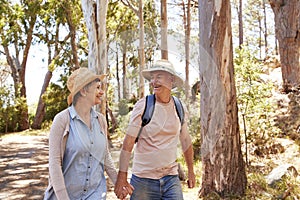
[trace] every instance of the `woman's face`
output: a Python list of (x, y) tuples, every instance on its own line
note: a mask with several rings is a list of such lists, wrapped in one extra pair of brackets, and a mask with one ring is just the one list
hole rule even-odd
[(86, 92), (86, 96), (89, 100), (92, 103), (90, 104), (96, 105), (101, 103), (101, 99), (104, 93), (104, 92), (101, 88), (101, 82), (99, 81), (95, 82), (93, 82)]
[(153, 71), (155, 72), (151, 72), (151, 80), (150, 78), (151, 85), (153, 88), (153, 92), (158, 95), (159, 94), (168, 92), (169, 94), (172, 88), (173, 80), (173, 79), (172, 75), (167, 72), (163, 71)]

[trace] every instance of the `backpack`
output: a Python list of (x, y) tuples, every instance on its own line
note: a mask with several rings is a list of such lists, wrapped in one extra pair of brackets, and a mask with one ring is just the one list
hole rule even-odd
[[(135, 142), (136, 144), (137, 142), (139, 137), (144, 126), (145, 126), (150, 122), (155, 108), (155, 104), (156, 100), (155, 95), (151, 94), (153, 95), (147, 95), (146, 98), (145, 108), (143, 113), (142, 116), (142, 124), (136, 139)], [(184, 110), (181, 101), (177, 98), (178, 97), (172, 96), (173, 99), (175, 104), (176, 112), (180, 120), (182, 126), (184, 122)]]

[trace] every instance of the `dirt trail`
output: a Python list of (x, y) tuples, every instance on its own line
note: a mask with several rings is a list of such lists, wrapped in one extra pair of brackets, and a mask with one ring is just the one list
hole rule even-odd
[[(47, 133), (42, 133), (37, 136), (28, 136), (13, 134), (0, 138), (0, 200), (36, 200), (43, 199), (43, 194), (48, 182), (48, 138)], [(197, 199), (197, 194), (198, 188), (190, 190), (184, 190), (184, 196), (186, 200), (192, 200)], [(113, 200), (117, 199), (113, 192), (113, 188), (111, 185), (108, 190), (107, 200)], [(112, 151), (113, 158), (117, 163), (118, 155), (118, 149), (115, 147)]]
[(44, 190), (47, 184), (48, 164), (48, 154), (47, 137), (46, 135), (36, 136), (22, 136), (14, 134), (9, 136), (2, 138), (0, 142), (1, 146), (0, 155), (0, 199), (6, 200), (19, 199), (42, 199)]

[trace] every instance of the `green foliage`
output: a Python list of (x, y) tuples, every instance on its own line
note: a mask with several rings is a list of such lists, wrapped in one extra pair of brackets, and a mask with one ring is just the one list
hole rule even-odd
[(46, 92), (43, 96), (43, 101), (45, 102), (46, 106), (46, 114), (43, 121), (47, 124), (47, 123), (51, 122), (55, 115), (59, 112), (68, 107), (67, 101), (67, 97), (69, 93), (67, 89), (66, 84), (67, 77), (63, 76), (62, 77), (63, 87), (57, 84), (51, 83)]
[(1, 133), (5, 133), (14, 131), (17, 126), (17, 121), (13, 120), (14, 116), (16, 116), (15, 109), (15, 108), (13, 105), (14, 97), (12, 96), (11, 89), (12, 86), (8, 87), (0, 87), (0, 131)]
[(15, 112), (13, 112), (14, 116), (13, 117), (13, 121), (14, 119), (17, 123), (17, 126), (15, 130), (16, 131), (20, 131), (20, 129), (22, 129), (19, 124), (22, 123), (23, 120), (22, 117), (27, 116), (27, 118), (25, 119), (29, 120), (28, 117), (28, 107), (27, 102), (25, 97), (18, 97), (14, 99), (14, 104)]
[(158, 48), (159, 44), (157, 43), (158, 31), (158, 27), (160, 27), (160, 15), (155, 8), (155, 1), (151, 0), (149, 0), (144, 2), (144, 12), (145, 40), (144, 39), (145, 45), (145, 57), (146, 63), (150, 61), (153, 61), (154, 51)]
[(121, 99), (119, 103), (118, 102), (119, 114), (122, 116), (127, 115), (129, 112), (129, 108), (128, 101), (125, 99)]
[(189, 132), (192, 138), (193, 147), (194, 151), (194, 160), (200, 160), (201, 158), (201, 145), (200, 120), (200, 93), (196, 96), (196, 100), (193, 103), (189, 105), (189, 122), (188, 129), (189, 127)]
[(254, 172), (256, 173), (250, 173), (247, 175), (248, 185), (246, 192), (246, 198), (244, 199), (259, 199), (263, 200), (276, 199), (288, 199), (286, 200), (293, 199), (299, 199), (300, 197), (300, 180), (295, 177), (292, 175), (286, 175), (280, 180), (273, 185), (272, 186), (267, 184), (265, 177), (259, 172)]
[(274, 122), (271, 118), (271, 114), (275, 111), (276, 105), (272, 102), (270, 98), (274, 89), (274, 85), (269, 81), (262, 78), (264, 73), (262, 65), (258, 61), (248, 49), (244, 47), (240, 51), (239, 48), (236, 52), (236, 56), (234, 60), (235, 66), (235, 75), (237, 94), (237, 99), (239, 110), (239, 117), (242, 130), (248, 134), (248, 139), (252, 140), (252, 141), (264, 139), (274, 136), (278, 131), (274, 126)]
[(14, 90), (12, 85), (8, 86), (6, 86), (0, 87), (0, 132), (3, 133), (19, 131), (20, 125), (21, 117), (24, 111), (28, 109), (27, 103), (25, 98), (23, 97), (18, 97), (16, 98), (14, 94)]
[(289, 199), (293, 200), (294, 199), (299, 199), (300, 197), (300, 179), (291, 174), (285, 174), (287, 175), (283, 176), (281, 180), (276, 183), (275, 184), (270, 191), (273, 195), (275, 197), (289, 200)]
[(117, 118), (117, 127), (115, 131), (115, 136), (116, 134), (115, 138), (121, 138), (119, 137), (123, 138), (125, 135), (129, 121), (131, 112), (128, 112), (127, 115), (118, 115)]

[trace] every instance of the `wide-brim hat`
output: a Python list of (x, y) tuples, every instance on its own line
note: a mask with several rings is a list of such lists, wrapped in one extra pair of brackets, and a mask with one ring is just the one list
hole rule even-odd
[(143, 70), (142, 73), (143, 77), (149, 81), (151, 80), (151, 72), (158, 71), (164, 71), (169, 73), (174, 76), (174, 83), (172, 88), (178, 87), (183, 85), (184, 81), (183, 80), (180, 76), (181, 75), (177, 74), (172, 63), (167, 60), (164, 59), (156, 61), (149, 69), (147, 69)]
[(101, 80), (99, 81), (103, 81), (103, 80), (106, 76), (105, 74), (99, 75), (98, 75), (88, 69), (89, 68), (82, 67), (80, 68), (79, 68), (73, 72), (72, 73), (68, 79), (67, 84), (67, 88), (69, 89), (70, 93), (67, 100), (69, 105), (72, 103), (74, 95), (77, 93), (84, 87), (91, 82), (97, 79)]

